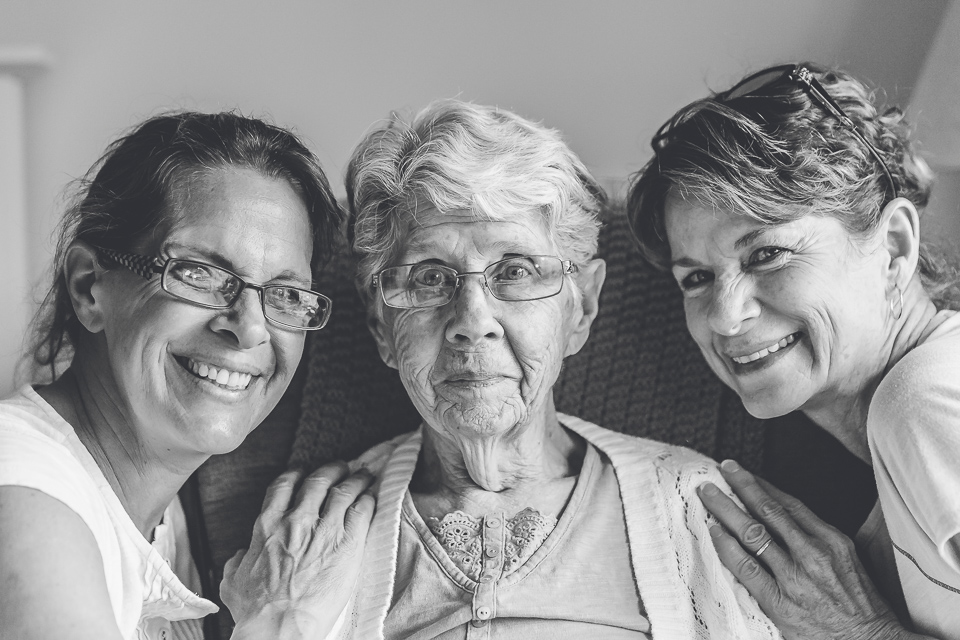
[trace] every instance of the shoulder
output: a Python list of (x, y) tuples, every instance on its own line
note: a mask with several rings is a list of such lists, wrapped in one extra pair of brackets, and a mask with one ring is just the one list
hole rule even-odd
[(924, 422), (933, 425), (942, 424), (942, 417), (960, 419), (960, 331), (950, 331), (936, 334), (907, 354), (891, 368), (881, 381), (871, 403), (868, 416), (871, 430), (900, 426), (905, 422), (913, 423)]
[(348, 463), (351, 472), (364, 467), (376, 475), (380, 474), (386, 464), (401, 446), (419, 438), (420, 430), (414, 430), (400, 435), (371, 447), (357, 458)]
[(604, 428), (574, 416), (560, 414), (560, 422), (580, 435), (608, 457), (618, 471), (625, 468), (630, 469), (643, 468), (655, 471), (660, 475), (666, 475), (677, 478), (693, 476), (720, 476), (716, 471), (717, 463), (707, 456), (688, 448), (625, 434)]

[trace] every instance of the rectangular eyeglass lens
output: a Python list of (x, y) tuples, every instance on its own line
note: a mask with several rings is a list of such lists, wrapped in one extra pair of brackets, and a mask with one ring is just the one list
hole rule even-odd
[(228, 274), (212, 267), (205, 265), (188, 261), (171, 261), (164, 279), (164, 283), (169, 293), (190, 301), (219, 306), (227, 306), (232, 300), (238, 285), (234, 278)]
[(318, 326), (326, 314), (327, 301), (314, 293), (305, 290), (289, 287), (269, 287), (264, 290), (267, 309), (270, 316), (279, 322), (295, 326), (309, 327)]

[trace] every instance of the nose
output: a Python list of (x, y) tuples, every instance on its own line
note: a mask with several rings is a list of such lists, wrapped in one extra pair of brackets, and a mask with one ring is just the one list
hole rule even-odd
[(211, 322), (211, 328), (217, 333), (231, 337), (240, 349), (251, 349), (270, 340), (270, 335), (258, 292), (251, 288), (247, 288), (241, 294), (232, 307), (224, 310), (215, 316)]
[(505, 335), (502, 326), (495, 316), (491, 305), (495, 304), (495, 300), (486, 289), (485, 278), (480, 274), (472, 274), (461, 279), (459, 289), (451, 306), (453, 314), (446, 327), (446, 338), (449, 342), (463, 344), (477, 343), (485, 339), (497, 340)]
[(709, 310), (709, 322), (712, 330), (718, 334), (726, 336), (733, 336), (742, 333), (751, 320), (759, 316), (760, 312), (760, 305), (753, 293), (750, 283), (745, 278), (732, 281), (718, 282), (714, 289)]

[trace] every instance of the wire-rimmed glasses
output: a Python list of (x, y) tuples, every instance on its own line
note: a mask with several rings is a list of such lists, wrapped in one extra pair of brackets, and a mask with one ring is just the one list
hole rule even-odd
[(482, 271), (461, 273), (448, 266), (429, 262), (402, 265), (385, 268), (372, 278), (372, 286), (379, 289), (383, 302), (390, 307), (404, 309), (439, 307), (453, 301), (462, 278), (472, 275), (480, 276), (486, 289), (497, 299), (507, 301), (529, 301), (551, 297), (561, 293), (565, 274), (577, 273), (577, 266), (570, 261), (553, 256), (514, 256), (492, 263)]
[(306, 331), (321, 330), (329, 319), (332, 308), (332, 300), (324, 295), (314, 291), (286, 285), (258, 285), (247, 282), (236, 274), (226, 269), (195, 260), (172, 258), (165, 260), (159, 258), (123, 252), (97, 247), (98, 254), (149, 280), (155, 275), (161, 275), (161, 286), (164, 291), (177, 298), (205, 308), (224, 309), (232, 307), (246, 288), (257, 291), (265, 318), (272, 323), (285, 328)]

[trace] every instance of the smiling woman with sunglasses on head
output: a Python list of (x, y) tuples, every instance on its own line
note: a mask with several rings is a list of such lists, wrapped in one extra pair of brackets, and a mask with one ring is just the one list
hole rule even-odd
[[(957, 272), (920, 241), (919, 226), (933, 176), (912, 150), (900, 112), (878, 113), (868, 89), (845, 73), (808, 65), (789, 65), (760, 71), (728, 90), (682, 108), (653, 139), (655, 155), (632, 184), (629, 207), (634, 230), (647, 260), (673, 273), (683, 293), (688, 327), (714, 372), (739, 394), (750, 413), (765, 418), (801, 411), (874, 469), (880, 500), (856, 537), (891, 602), (905, 601), (914, 630), (940, 638), (960, 638), (960, 338), (960, 289)], [(728, 461), (722, 471), (750, 511), (746, 514), (709, 484), (701, 488), (701, 499), (725, 526), (711, 531), (721, 557), (789, 638), (912, 638), (878, 595), (847, 538), (818, 519), (802, 505)]]
[[(217, 608), (193, 592), (199, 579), (191, 561), (177, 490), (209, 456), (234, 450), (276, 405), (298, 367), (307, 331), (322, 329), (330, 314), (331, 300), (311, 289), (314, 270), (329, 254), (342, 214), (315, 159), (293, 134), (263, 122), (233, 114), (179, 113), (152, 118), (112, 145), (82, 183), (77, 202), (65, 215), (55, 262), (54, 284), (36, 320), (35, 363), (53, 374), (50, 385), (27, 386), (0, 404), (0, 615), (5, 638), (199, 638), (201, 618)], [(304, 480), (295, 471), (284, 474), (270, 487), (249, 550), (228, 562), (221, 594), (237, 622), (234, 638), (313, 638), (329, 630), (346, 599), (339, 588), (355, 579), (373, 506), (372, 497), (361, 495), (372, 479), (364, 472), (347, 477), (344, 465), (327, 465)]]

